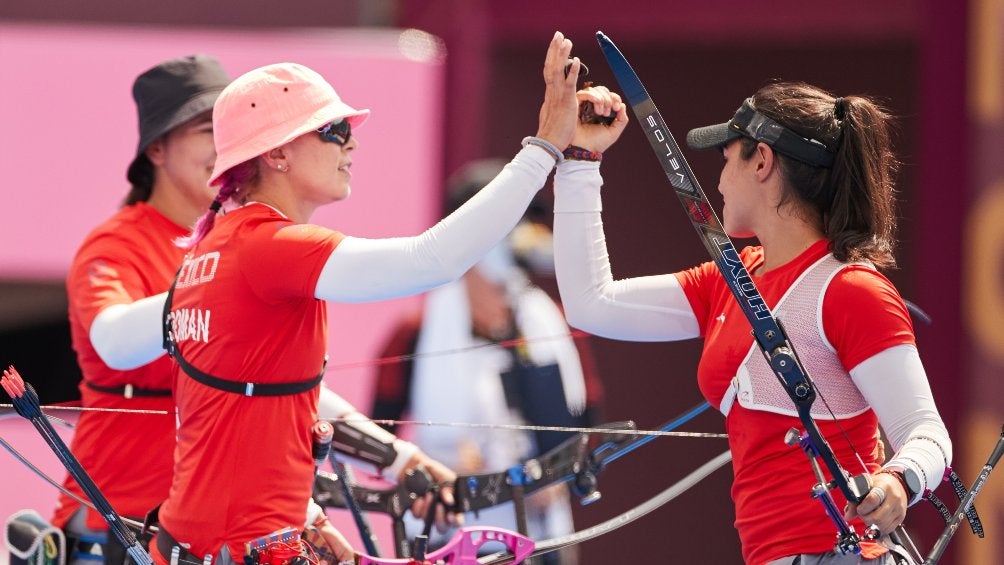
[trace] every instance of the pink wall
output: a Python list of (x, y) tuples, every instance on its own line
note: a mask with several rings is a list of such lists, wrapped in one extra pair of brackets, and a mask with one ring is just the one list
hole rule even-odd
[[(349, 104), (372, 109), (372, 117), (358, 133), (360, 148), (354, 153), (353, 196), (349, 201), (318, 211), (312, 221), (354, 235), (373, 237), (416, 234), (438, 218), (441, 147), (440, 126), (444, 52), (430, 35), (389, 30), (329, 29), (286, 31), (248, 31), (17, 25), (0, 23), (0, 59), (5, 62), (0, 78), (0, 167), (5, 173), (0, 195), (6, 221), (0, 241), (0, 279), (62, 281), (76, 247), (90, 228), (115, 210), (128, 189), (124, 171), (136, 148), (137, 128), (131, 89), (133, 77), (163, 59), (199, 52), (217, 56), (233, 76), (265, 64), (290, 60), (310, 66), (325, 76)], [(368, 305), (331, 305), (329, 385), (362, 408), (369, 406), (369, 368), (354, 366), (372, 359), (383, 336), (402, 309), (414, 306), (415, 298)], [(23, 507), (34, 507), (47, 517), (57, 493), (4, 452), (0, 451), (0, 519)], [(26, 421), (0, 420), (0, 435), (37, 460), (61, 478), (58, 462)]]

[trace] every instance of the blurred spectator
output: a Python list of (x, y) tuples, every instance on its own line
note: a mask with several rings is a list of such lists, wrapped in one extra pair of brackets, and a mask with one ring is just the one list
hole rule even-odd
[[(550, 228), (542, 221), (549, 213), (537, 197), (513, 232), (459, 280), (428, 293), (423, 310), (402, 320), (391, 334), (380, 357), (416, 355), (400, 363), (380, 366), (372, 414), (375, 419), (399, 419), (407, 412), (410, 418), (423, 421), (564, 426), (587, 426), (597, 422), (602, 390), (586, 340), (572, 338), (561, 311), (549, 295), (530, 281), (530, 275), (553, 275)], [(502, 470), (554, 447), (571, 434), (556, 432), (530, 433), (522, 430), (421, 427), (414, 430), (415, 444), (462, 475)], [(574, 532), (568, 492), (564, 485), (542, 490), (526, 498), (528, 534), (538, 540)], [(446, 213), (462, 205), (503, 168), (505, 161), (484, 159), (465, 166), (448, 182)], [(486, 524), (512, 529), (517, 527), (512, 503), (465, 516), (465, 524)], [(574, 549), (543, 556), (546, 563), (576, 563)], [(409, 522), (409, 537), (421, 532), (420, 522)], [(448, 540), (452, 531), (432, 540), (435, 546)], [(490, 344), (520, 339), (515, 346)]]

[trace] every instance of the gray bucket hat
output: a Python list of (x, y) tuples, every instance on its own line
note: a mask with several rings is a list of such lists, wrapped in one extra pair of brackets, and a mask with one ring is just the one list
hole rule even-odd
[(136, 154), (127, 171), (127, 177), (134, 186), (141, 183), (143, 164), (146, 159), (144, 151), (153, 141), (202, 113), (211, 110), (219, 94), (232, 81), (219, 61), (207, 55), (198, 54), (165, 61), (139, 75), (133, 84), (133, 96), (137, 107), (139, 127), (139, 141)]

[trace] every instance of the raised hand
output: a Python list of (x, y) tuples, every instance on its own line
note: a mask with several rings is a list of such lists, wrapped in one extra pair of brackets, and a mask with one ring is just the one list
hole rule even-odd
[(572, 49), (572, 42), (560, 32), (556, 32), (552, 39), (547, 52), (543, 73), (545, 85), (545, 96), (539, 115), (539, 124), (536, 136), (551, 143), (561, 151), (571, 144), (576, 128), (578, 109), (578, 101), (576, 95), (576, 86), (581, 65), (577, 57), (573, 58), (566, 76), (565, 67)]
[(607, 150), (622, 134), (628, 122), (627, 107), (623, 102), (619, 94), (612, 92), (605, 86), (589, 86), (576, 92), (577, 101), (591, 106), (592, 113), (599, 117), (613, 116), (613, 121), (607, 124), (590, 121), (584, 122), (580, 120), (576, 121), (575, 132), (571, 144), (592, 151), (602, 152)]

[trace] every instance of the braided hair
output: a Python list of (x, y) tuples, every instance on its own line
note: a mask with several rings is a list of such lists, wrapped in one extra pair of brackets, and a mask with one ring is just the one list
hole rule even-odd
[(198, 219), (189, 235), (176, 239), (175, 244), (184, 249), (192, 249), (203, 239), (214, 226), (216, 216), (227, 201), (236, 199), (245, 187), (256, 183), (259, 177), (258, 160), (254, 158), (231, 168), (219, 176), (221, 187), (207, 211)]

